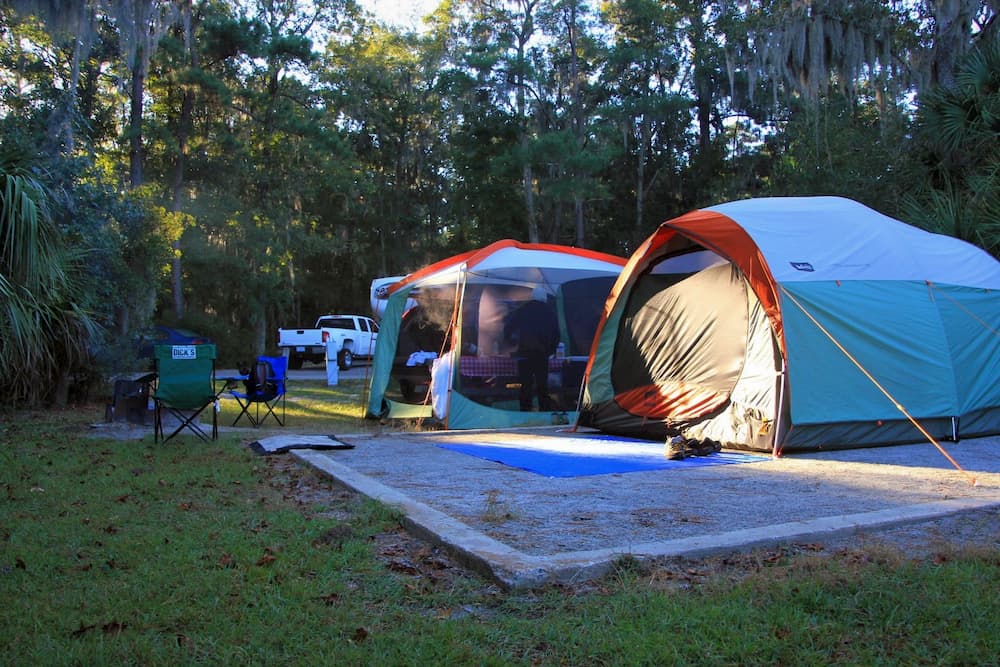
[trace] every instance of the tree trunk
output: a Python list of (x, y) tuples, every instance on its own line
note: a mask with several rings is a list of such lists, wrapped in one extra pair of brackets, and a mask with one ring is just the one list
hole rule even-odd
[(63, 408), (67, 407), (69, 399), (69, 391), (71, 380), (69, 372), (64, 369), (58, 372), (58, 376), (56, 380), (52, 396), (52, 403), (55, 408)]
[[(535, 210), (533, 187), (533, 176), (531, 164), (524, 164), (522, 174), (524, 195), (528, 228), (529, 243), (539, 243), (539, 234)], [(527, 145), (526, 137), (522, 137), (522, 147)]]
[(582, 196), (578, 194), (574, 196), (575, 229), (576, 235), (575, 243), (576, 247), (585, 248), (584, 202)]
[(68, 88), (64, 93), (60, 102), (60, 107), (54, 115), (54, 121), (48, 131), (48, 139), (51, 147), (50, 151), (52, 155), (64, 154), (69, 155), (73, 154), (75, 143), (74, 118), (77, 114), (78, 98), (78, 91), (81, 67), (81, 61), (85, 53), (82, 40), (78, 39), (74, 41), (71, 65), (71, 73)]
[(954, 83), (957, 62), (969, 50), (971, 26), (977, 4), (962, 0), (937, 0), (929, 3), (934, 17), (934, 39), (932, 49), (932, 60), (930, 69), (931, 85), (949, 87)]
[[(172, 212), (178, 214), (182, 212), (184, 199), (183, 192), (185, 181), (186, 157), (188, 150), (188, 140), (191, 130), (195, 93), (194, 89), (187, 85), (182, 87), (181, 104), (177, 128), (177, 150), (172, 183)], [(175, 321), (180, 321), (185, 313), (185, 305), (183, 295), (183, 278), (181, 256), (181, 236), (173, 244), (174, 254), (171, 267), (171, 289)], [(191, 68), (197, 70), (201, 64), (195, 40), (195, 28), (193, 20), (191, 3), (185, 3), (184, 44), (190, 55)]]
[[(194, 102), (194, 94), (190, 89), (185, 89), (182, 96), (177, 138), (178, 145), (172, 183), (172, 212), (181, 213), (183, 206), (183, 189), (185, 178), (185, 164), (188, 147), (188, 136)], [(174, 254), (171, 267), (171, 283), (173, 306), (175, 321), (179, 321), (184, 316), (185, 308), (183, 297), (183, 290), (181, 256), (181, 241), (179, 237), (173, 244)]]
[(533, 12), (536, 2), (528, 0), (520, 3), (523, 11), (520, 28), (517, 32), (516, 79), (516, 102), (519, 127), (519, 143), (521, 150), (521, 158), (524, 162), (522, 169), (522, 183), (529, 243), (539, 243), (539, 234), (534, 197), (534, 175), (528, 148), (529, 143), (527, 109), (525, 94), (526, 81), (525, 77), (527, 45), (533, 34)]
[(636, 205), (635, 212), (636, 216), (633, 237), (633, 243), (637, 245), (642, 240), (644, 209), (645, 185), (645, 171), (650, 130), (650, 124), (647, 113), (639, 120), (638, 135), (636, 185)]
[(700, 13), (696, 12), (691, 17), (690, 37), (693, 47), (693, 86), (696, 98), (694, 102), (698, 127), (698, 141), (699, 151), (703, 156), (708, 150), (711, 143), (711, 118), (713, 95), (712, 66), (709, 60), (709, 52), (711, 48), (706, 37), (706, 29), (703, 18)]
[[(137, 188), (143, 184), (142, 162), (143, 158), (142, 151), (142, 124), (144, 77), (142, 67), (136, 65), (132, 69), (129, 140), (130, 180), (132, 189)], [(141, 58), (136, 58), (137, 63), (141, 62)]]
[[(570, 62), (571, 90), (573, 109), (573, 132), (577, 151), (583, 152), (585, 143), (584, 136), (584, 128), (585, 120), (584, 115), (583, 102), (580, 91), (577, 28), (577, 7), (575, 3), (571, 3), (569, 7), (570, 15), (567, 24), (571, 61)], [(577, 247), (585, 247), (584, 203), (581, 191), (585, 175), (580, 173), (580, 169), (576, 166), (570, 176), (574, 181), (574, 217), (575, 243)]]

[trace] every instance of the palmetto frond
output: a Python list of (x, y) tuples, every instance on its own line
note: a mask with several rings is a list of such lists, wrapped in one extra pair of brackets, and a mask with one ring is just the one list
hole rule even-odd
[(75, 265), (73, 257), (62, 243), (49, 215), (47, 192), (41, 184), (26, 174), (0, 169), (0, 392), (11, 400), (32, 403), (51, 392), (55, 378), (80, 357), (93, 326), (89, 317), (76, 307), (75, 286), (70, 274)]
[[(62, 274), (62, 268), (57, 259), (55, 232), (47, 222), (48, 214), (44, 189), (38, 182), (24, 175), (12, 174), (0, 174), (0, 189), (2, 193), (0, 204), (0, 271), (33, 292), (37, 292), (47, 287), (46, 282)], [(53, 268), (57, 276), (52, 276)]]
[(932, 139), (943, 152), (966, 151), (974, 148), (996, 153), (1000, 131), (1000, 43), (991, 43), (970, 53), (955, 77), (955, 86), (938, 88), (921, 100), (921, 124), (928, 138)]
[(911, 220), (926, 228), (952, 235), (977, 244), (995, 255), (1000, 255), (1000, 44), (994, 41), (973, 52), (964, 60), (955, 77), (954, 85), (940, 88), (922, 98), (919, 117), (921, 136), (933, 176), (931, 190), (910, 197), (907, 206)]

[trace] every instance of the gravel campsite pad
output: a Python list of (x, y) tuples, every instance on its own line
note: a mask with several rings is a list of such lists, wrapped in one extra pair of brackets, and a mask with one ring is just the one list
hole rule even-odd
[[(715, 539), (725, 549), (729, 545), (763, 543), (770, 534), (779, 544), (787, 534), (809, 540), (817, 522), (836, 521), (819, 532), (831, 543), (893, 533), (900, 539), (931, 537), (949, 529), (986, 544), (1000, 540), (996, 507), (1000, 505), (1000, 437), (941, 444), (962, 469), (958, 470), (932, 443), (768, 457), (745, 463), (557, 478), (549, 477), (445, 448), (449, 443), (469, 441), (471, 432), (435, 432), (376, 435), (338, 435), (337, 439), (355, 446), (351, 450), (316, 452), (296, 451), (293, 455), (357, 490), (378, 497), (379, 489), (392, 491), (384, 500), (403, 498), (438, 512), (517, 553), (544, 562), (567, 560), (570, 556), (608, 551), (620, 554), (660, 553), (649, 545), (698, 543), (703, 538)], [(485, 443), (493, 441), (536, 443), (576, 436), (563, 428), (503, 433), (483, 432), (476, 436)]]

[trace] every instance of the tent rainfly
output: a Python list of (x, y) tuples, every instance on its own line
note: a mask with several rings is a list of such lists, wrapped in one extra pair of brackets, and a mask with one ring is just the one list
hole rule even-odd
[[(499, 428), (575, 421), (583, 374), (594, 334), (610, 289), (625, 263), (624, 258), (572, 247), (501, 240), (483, 248), (448, 258), (419, 270), (389, 288), (373, 360), (366, 413), (369, 418), (439, 418), (448, 429)], [(514, 314), (524, 303), (542, 301), (550, 322), (552, 353), (547, 362), (548, 393), (544, 396), (532, 396), (530, 405), (522, 405), (521, 359), (511, 333)]]
[(672, 435), (720, 441), (729, 447), (773, 452), (869, 446), (1000, 434), (1000, 263), (983, 250), (954, 238), (925, 232), (842, 197), (754, 198), (697, 210), (665, 222), (637, 249), (613, 287), (591, 351), (578, 423), (613, 433), (659, 439)]

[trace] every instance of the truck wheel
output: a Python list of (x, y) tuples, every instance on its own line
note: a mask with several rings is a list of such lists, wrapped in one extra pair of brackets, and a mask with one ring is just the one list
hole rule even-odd
[(290, 369), (294, 370), (298, 370), (302, 368), (303, 362), (302, 357), (294, 355), (289, 357), (288, 365)]
[(338, 354), (338, 365), (341, 370), (349, 370), (353, 364), (353, 356), (351, 351), (347, 349), (343, 349)]

